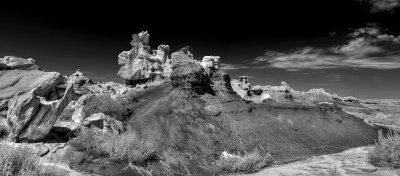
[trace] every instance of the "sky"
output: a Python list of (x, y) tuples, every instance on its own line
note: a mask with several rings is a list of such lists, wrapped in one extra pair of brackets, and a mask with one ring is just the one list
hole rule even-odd
[(241, 75), (248, 75), (252, 85), (280, 85), (281, 81), (285, 81), (295, 90), (307, 91), (312, 88), (323, 88), (328, 92), (344, 96), (353, 96), (359, 98), (400, 98), (400, 0), (347, 0), (301, 1), (261, 2), (256, 1), (223, 3), (219, 4), (215, 1), (190, 2), (122, 2), (63, 4), (3, 4), (0, 13), (0, 57), (11, 55), (35, 59), (44, 70), (70, 74), (79, 69), (95, 80), (123, 82), (117, 75), (119, 69), (118, 54), (131, 48), (130, 43), (132, 34), (147, 30), (150, 34), (150, 44), (153, 49), (162, 44), (168, 44), (173, 52), (185, 46), (191, 46), (194, 50), (194, 57), (199, 60), (206, 55), (221, 55), (222, 68), (234, 79)]

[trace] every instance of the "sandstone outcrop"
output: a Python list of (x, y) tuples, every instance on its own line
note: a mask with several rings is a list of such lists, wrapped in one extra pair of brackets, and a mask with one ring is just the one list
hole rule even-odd
[(123, 66), (119, 69), (118, 75), (124, 79), (128, 85), (135, 85), (139, 83), (144, 83), (150, 80), (154, 80), (161, 79), (168, 77), (171, 72), (170, 67), (170, 61), (168, 55), (170, 49), (168, 45), (160, 45), (155, 51), (151, 52), (149, 44), (149, 35), (147, 31), (138, 34), (134, 34), (131, 44), (132, 45), (132, 49), (128, 51), (124, 51), (119, 54), (118, 64)]
[(175, 87), (180, 87), (184, 89), (201, 95), (207, 93), (212, 93), (212, 88), (211, 90), (210, 83), (211, 81), (209, 77), (202, 66), (198, 63), (194, 62), (188, 62), (184, 64), (183, 65), (183, 61), (181, 64), (174, 68), (174, 69), (170, 77), (172, 85)]
[(0, 58), (0, 71), (3, 70), (11, 70), (15, 69), (28, 70), (36, 70), (40, 69), (39, 66), (36, 65), (36, 61), (35, 60), (31, 58), (25, 59), (20, 57), (12, 56), (5, 56), (4, 58)]
[(32, 90), (20, 96), (16, 96), (10, 101), (7, 115), (8, 123), (11, 128), (11, 132), (9, 137), (14, 141), (29, 141), (38, 141), (43, 140), (50, 131), (53, 126), (64, 109), (74, 97), (72, 86), (69, 86), (65, 94), (61, 99), (57, 100), (47, 100), (43, 97), (40, 97), (38, 91), (40, 90), (37, 88)]
[(252, 101), (256, 103), (261, 103), (266, 101), (271, 102), (286, 103), (308, 105), (312, 106), (325, 104), (324, 105), (332, 104), (333, 107), (336, 107), (336, 104), (344, 104), (356, 106), (359, 106), (359, 100), (353, 97), (341, 97), (336, 94), (327, 93), (323, 88), (315, 89), (311, 89), (306, 92), (301, 91), (297, 91), (290, 87), (286, 82), (282, 81), (280, 86), (269, 86), (271, 85), (261, 86), (257, 85), (252, 87), (248, 81), (247, 77), (240, 77), (240, 80), (232, 80), (232, 86), (235, 92), (240, 96), (245, 99)]
[(9, 130), (9, 138), (14, 141), (38, 141), (42, 140), (47, 136), (54, 124), (62, 113), (64, 109), (76, 96), (73, 87), (73, 83), (66, 85), (66, 79), (60, 73), (54, 72), (46, 72), (39, 70), (39, 66), (36, 65), (36, 61), (32, 59), (26, 59), (18, 57), (6, 56), (0, 60), (4, 67), (0, 71), (0, 109), (1, 113), (6, 112), (7, 124)]
[(17, 94), (22, 94), (30, 91), (33, 89), (37, 89), (36, 91), (37, 95), (48, 98), (53, 98), (45, 96), (52, 96), (48, 93), (55, 90), (58, 85), (64, 82), (64, 79), (60, 73), (54, 72), (45, 72), (37, 70), (20, 70), (6, 70), (0, 71), (0, 100), (7, 99), (11, 98)]

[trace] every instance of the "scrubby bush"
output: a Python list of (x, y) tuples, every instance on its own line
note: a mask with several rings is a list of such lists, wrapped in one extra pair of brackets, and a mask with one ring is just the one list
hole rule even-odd
[(220, 170), (231, 173), (251, 173), (256, 172), (265, 167), (269, 166), (273, 164), (273, 159), (271, 155), (269, 153), (256, 148), (256, 149), (250, 152), (245, 152), (244, 155), (234, 155), (225, 153), (225, 157), (223, 154), (216, 162), (216, 165)]
[(90, 155), (106, 156), (115, 161), (120, 162), (127, 162), (136, 165), (146, 165), (148, 161), (156, 158), (156, 151), (155, 147), (152, 142), (143, 140), (138, 138), (133, 132), (127, 131), (121, 134), (116, 133), (110, 134), (106, 134), (99, 136), (95, 134), (90, 130), (82, 130), (77, 138), (70, 141), (70, 145), (78, 150), (83, 151)]
[(131, 113), (132, 112), (131, 107), (134, 103), (138, 101), (137, 98), (134, 93), (129, 93), (125, 95), (120, 97), (115, 100), (108, 94), (98, 95), (97, 95), (89, 102), (85, 105), (84, 110), (88, 115), (96, 113), (103, 113), (111, 117), (120, 121), (125, 121), (127, 117), (128, 118), (130, 117)]
[(118, 161), (127, 161), (134, 164), (139, 165), (143, 165), (148, 161), (156, 158), (156, 152), (154, 144), (152, 142), (138, 139), (136, 135), (132, 132), (124, 132), (126, 133), (119, 134), (113, 133), (115, 134), (110, 134), (106, 137), (104, 139), (101, 145), (102, 150), (109, 155), (111, 159)]
[(368, 160), (372, 165), (381, 167), (400, 168), (400, 135), (396, 132), (390, 132), (386, 135), (380, 135), (374, 147), (369, 151), (368, 156)]
[(25, 147), (17, 147), (15, 148), (11, 146), (9, 146), (1, 142), (0, 143), (0, 175), (9, 176), (32, 176), (45, 175), (40, 172), (40, 158), (33, 153), (29, 148)]

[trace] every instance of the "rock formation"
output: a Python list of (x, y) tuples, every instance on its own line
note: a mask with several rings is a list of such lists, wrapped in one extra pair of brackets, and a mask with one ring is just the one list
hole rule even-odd
[(12, 56), (5, 56), (4, 58), (0, 58), (0, 71), (3, 70), (11, 70), (15, 69), (30, 70), (36, 70), (40, 69), (39, 66), (36, 65), (36, 61), (35, 60), (31, 58), (25, 59), (20, 57)]
[(138, 83), (144, 83), (150, 80), (154, 80), (161, 79), (168, 77), (171, 72), (170, 65), (170, 61), (168, 55), (170, 49), (168, 45), (160, 45), (156, 50), (151, 53), (149, 42), (149, 35), (147, 31), (138, 34), (134, 34), (131, 44), (132, 45), (132, 49), (128, 51), (124, 51), (119, 54), (118, 64), (123, 66), (119, 69), (118, 75), (124, 79), (128, 85), (135, 85)]
[(325, 105), (332, 103), (332, 106), (336, 106), (337, 103), (342, 104), (350, 104), (354, 106), (360, 106), (359, 102), (356, 98), (352, 97), (341, 97), (336, 94), (332, 94), (325, 92), (325, 90), (321, 88), (317, 89), (311, 89), (307, 92), (297, 91), (291, 88), (286, 82), (282, 81), (280, 86), (269, 86), (271, 85), (261, 86), (257, 85), (252, 87), (245, 76), (241, 76), (238, 80), (232, 80), (232, 86), (235, 92), (243, 98), (252, 101), (256, 103), (261, 103), (267, 101), (271, 101), (281, 103), (287, 103), (307, 105), (312, 105), (310, 106), (319, 105), (325, 102), (324, 106)]
[(58, 119), (64, 109), (74, 97), (72, 86), (71, 84), (67, 89), (66, 93), (61, 99), (57, 100), (47, 100), (43, 97), (38, 96), (38, 89), (34, 89), (29, 92), (24, 94), (20, 96), (16, 96), (10, 101), (9, 105), (9, 109), (7, 115), (8, 123), (11, 128), (10, 138), (15, 141), (39, 141), (44, 139)]
[(213, 68), (213, 67), (217, 69), (220, 69), (220, 57), (218, 56), (204, 56), (201, 63), (204, 68)]
[(5, 56), (0, 61), (3, 65), (7, 65), (0, 71), (0, 111), (4, 112), (7, 111), (6, 115), (8, 128), (10, 129), (9, 136), (12, 141), (36, 141), (44, 139), (64, 109), (75, 97), (72, 85), (65, 87), (59, 87), (65, 84), (65, 79), (60, 73), (54, 72), (45, 72), (40, 70), (33, 59), (25, 59), (18, 57)]

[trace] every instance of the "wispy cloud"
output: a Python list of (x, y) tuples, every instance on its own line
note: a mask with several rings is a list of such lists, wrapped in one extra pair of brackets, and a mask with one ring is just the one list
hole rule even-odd
[(330, 75), (326, 75), (325, 78), (329, 80), (327, 81), (334, 82), (338, 82), (342, 80), (342, 75), (340, 74), (328, 74)]
[(384, 12), (391, 12), (396, 8), (400, 6), (400, 0), (355, 0), (363, 4), (368, 4), (370, 7), (370, 11), (371, 13)]
[(264, 63), (265, 66), (285, 69), (291, 71), (295, 71), (311, 69), (342, 68), (361, 68), (384, 69), (396, 69), (400, 68), (400, 36), (396, 36), (382, 33), (380, 29), (376, 27), (368, 27), (355, 30), (349, 35), (350, 39), (343, 45), (326, 48), (305, 47), (288, 53), (276, 53), (271, 54), (271, 51), (267, 51), (265, 55), (255, 58), (252, 63), (258, 65), (251, 68), (257, 68), (260, 63)]
[(245, 69), (249, 68), (249, 67), (243, 64), (231, 64), (221, 63), (220, 68), (223, 70), (232, 70)]

